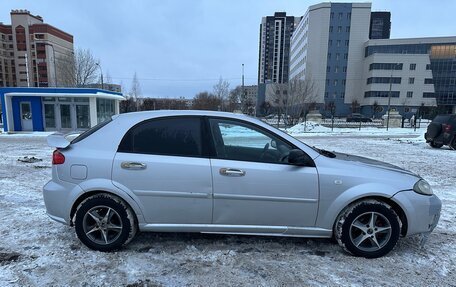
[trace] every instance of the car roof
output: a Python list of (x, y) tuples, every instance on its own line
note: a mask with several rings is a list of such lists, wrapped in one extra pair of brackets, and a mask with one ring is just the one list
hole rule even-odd
[(134, 112), (124, 113), (117, 115), (113, 116), (113, 119), (119, 118), (120, 119), (139, 120), (143, 119), (160, 117), (169, 116), (202, 116), (223, 117), (237, 119), (250, 120), (248, 121), (256, 120), (255, 118), (241, 114), (226, 112), (215, 111), (197, 110), (157, 110), (153, 111), (148, 111)]

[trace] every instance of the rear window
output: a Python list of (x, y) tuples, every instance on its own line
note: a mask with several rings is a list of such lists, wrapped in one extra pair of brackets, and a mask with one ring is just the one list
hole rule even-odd
[(128, 131), (120, 143), (118, 150), (119, 152), (162, 155), (181, 156), (189, 156), (193, 157), (202, 155), (202, 147), (201, 122), (200, 118), (194, 117), (177, 117), (173, 118), (168, 118), (148, 120), (140, 123), (135, 126)]
[(71, 144), (74, 144), (81, 141), (94, 133), (99, 130), (103, 127), (107, 125), (108, 123), (112, 121), (112, 119), (108, 119), (108, 120), (98, 124), (92, 128), (84, 132), (77, 137), (73, 140), (72, 139)]

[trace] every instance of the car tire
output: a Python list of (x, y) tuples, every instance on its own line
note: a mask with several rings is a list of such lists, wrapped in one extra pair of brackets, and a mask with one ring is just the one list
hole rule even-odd
[(116, 196), (109, 194), (97, 194), (84, 199), (78, 206), (73, 221), (76, 233), (81, 242), (89, 248), (95, 250), (106, 252), (117, 250), (132, 240), (137, 232), (137, 226), (134, 214), (132, 210), (123, 200)]
[(429, 142), (429, 145), (433, 148), (440, 148), (444, 145), (443, 144), (435, 143), (434, 141), (430, 141), (432, 142)]
[(349, 206), (341, 213), (336, 222), (334, 230), (336, 239), (340, 246), (353, 255), (368, 258), (377, 258), (385, 255), (391, 251), (395, 246), (399, 238), (402, 225), (400, 219), (394, 210), (386, 203), (375, 200), (365, 200)]

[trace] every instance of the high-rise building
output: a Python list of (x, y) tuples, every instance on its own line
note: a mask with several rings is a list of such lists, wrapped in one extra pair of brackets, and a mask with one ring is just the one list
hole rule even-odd
[[(345, 116), (351, 113), (360, 112), (370, 116), (379, 116), (386, 113), (388, 102), (403, 115), (409, 116), (421, 108), (439, 105), (441, 112), (456, 112), (456, 37), (417, 38), (411, 39), (389, 39), (389, 12), (371, 13), (371, 3), (322, 3), (309, 7), (292, 36), (290, 59), (290, 80), (311, 81), (314, 85), (315, 101), (319, 104), (320, 112), (328, 117), (333, 111), (336, 116)], [(377, 20), (383, 18), (383, 22)]]
[(0, 87), (39, 87), (58, 86), (57, 73), (58, 73), (59, 61), (63, 61), (73, 54), (73, 36), (54, 27), (44, 22), (42, 17), (33, 15), (28, 10), (12, 10), (10, 14), (11, 16), (11, 25), (6, 25), (0, 22)]
[(369, 38), (372, 39), (389, 39), (390, 37), (391, 23), (391, 13), (389, 12), (372, 12), (371, 15), (369, 34)]
[(258, 83), (288, 83), (290, 43), (290, 39), (295, 27), (299, 21), (299, 18), (291, 16), (287, 16), (285, 12), (277, 12), (272, 16), (263, 17), (260, 26), (259, 66), (258, 77)]

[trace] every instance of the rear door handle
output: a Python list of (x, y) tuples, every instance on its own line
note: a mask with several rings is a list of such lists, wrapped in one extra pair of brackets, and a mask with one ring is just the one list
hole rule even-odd
[(238, 177), (245, 176), (246, 172), (242, 170), (238, 169), (228, 168), (221, 168), (219, 171), (221, 175), (225, 176)]
[(121, 168), (125, 169), (138, 170), (142, 169), (146, 169), (147, 165), (145, 163), (135, 162), (122, 162), (121, 164)]

